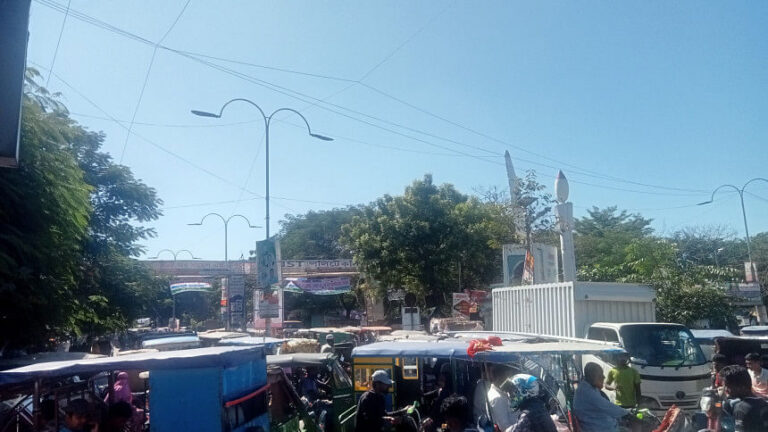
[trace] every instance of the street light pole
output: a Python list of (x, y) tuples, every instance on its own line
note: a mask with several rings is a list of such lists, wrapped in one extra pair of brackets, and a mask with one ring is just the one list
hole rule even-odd
[(333, 141), (333, 138), (312, 132), (311, 128), (308, 121), (305, 116), (295, 109), (285, 107), (274, 110), (271, 114), (267, 115), (263, 109), (257, 104), (249, 99), (241, 98), (235, 98), (226, 102), (220, 109), (218, 114), (205, 111), (195, 110), (191, 110), (192, 114), (204, 117), (221, 118), (226, 107), (233, 102), (244, 102), (249, 104), (256, 108), (263, 118), (265, 130), (265, 153), (266, 165), (265, 169), (266, 181), (265, 209), (266, 233), (266, 238), (270, 238), (270, 146), (270, 128), (271, 122), (276, 114), (286, 111), (297, 115), (305, 122), (309, 136), (325, 141)]
[(203, 225), (205, 219), (211, 216), (216, 216), (221, 219), (224, 225), (224, 253), (225, 263), (228, 263), (228, 225), (231, 220), (236, 217), (242, 218), (248, 225), (249, 228), (260, 228), (260, 226), (256, 226), (251, 224), (249, 220), (244, 216), (240, 214), (236, 214), (232, 215), (227, 218), (218, 213), (213, 212), (207, 214), (202, 218), (200, 222), (196, 223), (189, 223), (186, 225), (194, 226), (198, 226)]
[[(218, 213), (212, 212), (207, 214), (197, 223), (188, 223), (188, 225), (195, 226), (203, 225), (206, 218), (210, 216), (215, 216), (221, 219), (224, 225), (224, 249), (225, 267), (228, 274), (230, 270), (228, 264), (228, 223), (234, 218), (238, 217), (243, 219), (247, 223), (249, 228), (261, 228), (258, 226), (252, 225), (248, 219), (248, 218), (240, 214), (235, 214), (226, 218)], [(228, 330), (230, 327), (230, 320), (227, 316), (225, 320), (225, 325)], [(227, 281), (229, 276), (227, 273)]]
[(720, 190), (724, 188), (730, 188), (736, 191), (739, 195), (744, 225), (750, 270), (750, 274), (753, 282), (757, 282), (757, 277), (755, 270), (754, 262), (752, 257), (751, 244), (744, 201), (744, 192), (748, 185), (756, 181), (762, 181), (768, 183), (768, 179), (759, 177), (748, 180), (741, 188), (731, 184), (725, 184), (720, 186), (713, 190), (710, 200), (703, 202), (697, 204), (700, 205), (707, 205), (714, 202), (715, 194)]
[[(199, 260), (200, 258), (194, 256), (194, 255), (190, 250), (184, 249), (179, 250), (175, 251), (168, 249), (160, 249), (154, 257), (150, 257), (147, 259), (158, 259), (160, 254), (164, 252), (170, 253), (173, 257), (173, 261), (176, 262), (180, 253), (186, 252), (190, 255), (193, 260)], [(172, 317), (175, 323), (176, 302), (175, 296), (172, 292)]]
[[(309, 123), (305, 116), (295, 109), (285, 107), (274, 110), (271, 114), (267, 115), (263, 109), (256, 103), (246, 98), (235, 98), (226, 102), (220, 109), (218, 114), (210, 112), (197, 110), (191, 110), (192, 114), (204, 117), (221, 118), (226, 107), (233, 102), (244, 102), (249, 104), (256, 108), (261, 115), (264, 121), (265, 133), (265, 156), (266, 162), (265, 173), (266, 177), (265, 186), (265, 223), (266, 239), (270, 239), (270, 128), (271, 122), (276, 114), (285, 111), (293, 113), (299, 116), (305, 123), (309, 136), (324, 141), (332, 141), (334, 139), (320, 134), (313, 133)], [(266, 317), (265, 322), (265, 335), (270, 332), (271, 319)], [(261, 287), (266, 291), (270, 287)]]

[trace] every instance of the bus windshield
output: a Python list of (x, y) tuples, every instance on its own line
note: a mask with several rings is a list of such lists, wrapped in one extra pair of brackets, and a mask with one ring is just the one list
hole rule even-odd
[(622, 327), (620, 331), (625, 349), (633, 357), (633, 362), (650, 366), (692, 366), (705, 364), (706, 360), (699, 346), (688, 329), (682, 326), (656, 325), (628, 325)]

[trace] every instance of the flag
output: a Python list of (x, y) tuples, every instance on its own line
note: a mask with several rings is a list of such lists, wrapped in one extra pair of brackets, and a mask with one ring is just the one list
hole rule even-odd
[(526, 253), (522, 281), (523, 284), (534, 284), (534, 257), (530, 250), (527, 250)]

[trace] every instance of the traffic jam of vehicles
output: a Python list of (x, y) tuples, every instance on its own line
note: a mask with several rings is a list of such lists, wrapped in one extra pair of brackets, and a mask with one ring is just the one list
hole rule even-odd
[(664, 430), (727, 430), (729, 418), (723, 407), (740, 375), (747, 374), (752, 394), (768, 396), (768, 388), (760, 378), (768, 343), (753, 325), (745, 327), (741, 336), (714, 330), (691, 330), (679, 324), (654, 322), (653, 290), (644, 286), (576, 282), (493, 289), (491, 297), (494, 330), (483, 330), (481, 324), (463, 319), (434, 319), (431, 333), (418, 328), (403, 330), (388, 327), (286, 328), (267, 338), (264, 333), (217, 330), (201, 332), (145, 328), (132, 329), (123, 339), (125, 346), (103, 354), (63, 352), (19, 358), (6, 364), (0, 372), (0, 395), (3, 401), (2, 430), (58, 430), (63, 427), (84, 429), (96, 411), (106, 410), (109, 424), (117, 430), (328, 431), (350, 432), (370, 430), (427, 431), (467, 429), (515, 431)]

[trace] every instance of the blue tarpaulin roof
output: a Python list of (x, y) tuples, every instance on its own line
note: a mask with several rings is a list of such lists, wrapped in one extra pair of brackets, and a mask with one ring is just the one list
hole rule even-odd
[(0, 385), (19, 383), (40, 378), (48, 378), (63, 377), (80, 374), (93, 374), (103, 371), (130, 370), (148, 370), (217, 367), (229, 367), (248, 362), (264, 355), (264, 346), (241, 347), (225, 346), (172, 351), (142, 353), (116, 357), (48, 362), (40, 363), (0, 372)]
[[(478, 352), (474, 359), (481, 361), (500, 362), (515, 361), (526, 355), (548, 354), (568, 354), (613, 353), (624, 352), (621, 347), (582, 341), (555, 341), (533, 342), (526, 341), (510, 342), (505, 341), (503, 345), (495, 347), (490, 351)], [(436, 358), (450, 358), (464, 360), (473, 359), (466, 353), (470, 342), (466, 340), (444, 340), (435, 342), (402, 341), (380, 342), (362, 346), (355, 348), (352, 353), (352, 357), (413, 357)]]

